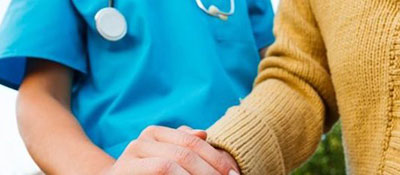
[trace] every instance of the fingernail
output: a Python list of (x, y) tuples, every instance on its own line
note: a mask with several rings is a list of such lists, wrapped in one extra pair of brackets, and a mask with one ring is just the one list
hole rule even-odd
[(229, 175), (241, 175), (238, 173), (234, 170), (230, 170), (229, 173)]

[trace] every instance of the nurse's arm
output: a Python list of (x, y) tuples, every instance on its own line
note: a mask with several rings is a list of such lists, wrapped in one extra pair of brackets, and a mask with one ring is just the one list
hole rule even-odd
[[(87, 137), (70, 110), (71, 87), (73, 71), (61, 65), (43, 60), (30, 59), (27, 68), (27, 74), (20, 88), (17, 106), (18, 125), (23, 139), (32, 157), (42, 170), (48, 174), (150, 174), (166, 174), (197, 175), (204, 174), (217, 175), (219, 170), (227, 174), (232, 167), (229, 160), (226, 162), (218, 157), (210, 154), (214, 151), (216, 155), (221, 155), (205, 142), (197, 137), (204, 138), (204, 136), (190, 135), (183, 131), (157, 127), (149, 127), (162, 129), (162, 134), (154, 134), (159, 129), (146, 129), (141, 136), (148, 139), (140, 139), (132, 141), (117, 161), (95, 146)], [(194, 143), (189, 140), (199, 140), (202, 146), (196, 147), (201, 149), (190, 150), (176, 144), (151, 141), (153, 136), (159, 139), (163, 137)], [(207, 162), (214, 162), (216, 169)]]
[(108, 167), (114, 163), (114, 159), (97, 147), (88, 139), (80, 126), (70, 111), (70, 103), (71, 85), (73, 74), (72, 70), (58, 64), (42, 60), (29, 59), (28, 64), (26, 77), (20, 87), (17, 103), (17, 114), (19, 130), (29, 152), (35, 161), (43, 171), (49, 174), (98, 174), (106, 167)]

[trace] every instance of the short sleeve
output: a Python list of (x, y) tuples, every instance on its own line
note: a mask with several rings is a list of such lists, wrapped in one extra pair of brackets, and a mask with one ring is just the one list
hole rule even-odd
[(81, 18), (70, 0), (12, 0), (0, 28), (0, 83), (14, 89), (18, 89), (25, 73), (26, 58), (35, 58), (44, 59), (59, 63), (82, 73), (86, 73), (87, 68), (85, 47), (84, 40), (84, 26)]
[(274, 13), (271, 2), (270, 0), (248, 0), (249, 4), (249, 14), (252, 25), (254, 35), (258, 49), (261, 49), (272, 44), (275, 40), (273, 33), (273, 29)]

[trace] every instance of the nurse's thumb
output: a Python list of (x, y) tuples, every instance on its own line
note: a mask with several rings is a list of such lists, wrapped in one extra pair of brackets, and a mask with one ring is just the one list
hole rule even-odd
[(203, 130), (201, 130), (193, 129), (187, 126), (183, 125), (184, 126), (180, 126), (178, 129), (179, 131), (183, 131), (190, 134), (194, 135), (202, 139), (202, 140), (206, 140), (207, 138), (207, 133)]

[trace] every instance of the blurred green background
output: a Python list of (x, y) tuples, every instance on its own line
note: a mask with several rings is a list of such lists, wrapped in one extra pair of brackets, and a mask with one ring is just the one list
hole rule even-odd
[(345, 168), (345, 163), (343, 149), (342, 144), (341, 125), (339, 121), (334, 127), (328, 134), (323, 136), (322, 141), (319, 146), (312, 158), (306, 163), (302, 166), (293, 172), (292, 175), (346, 175)]

